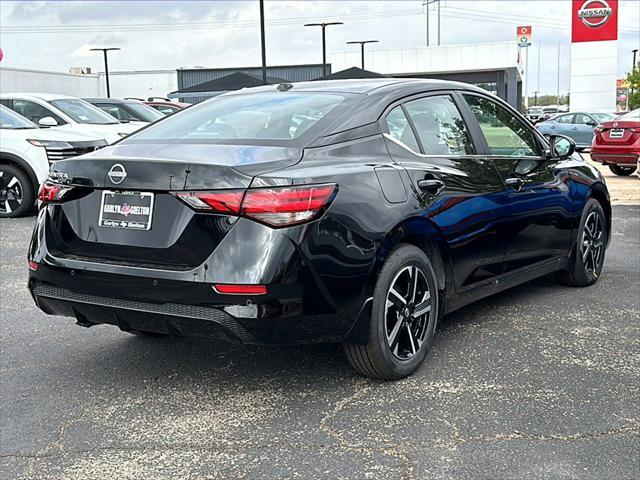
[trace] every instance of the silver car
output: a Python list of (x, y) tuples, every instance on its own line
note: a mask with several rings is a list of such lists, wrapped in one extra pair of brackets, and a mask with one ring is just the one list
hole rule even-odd
[(574, 140), (578, 150), (583, 150), (591, 147), (595, 129), (597, 125), (603, 122), (614, 120), (616, 115), (609, 113), (575, 112), (558, 114), (547, 120), (536, 125), (536, 128), (544, 135), (559, 134), (567, 136)]

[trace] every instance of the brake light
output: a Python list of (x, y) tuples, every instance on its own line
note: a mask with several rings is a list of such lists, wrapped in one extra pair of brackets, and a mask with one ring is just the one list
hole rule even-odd
[(228, 284), (217, 284), (213, 286), (215, 291), (222, 294), (243, 295), (263, 295), (267, 293), (267, 289), (265, 285), (250, 285)]
[(176, 196), (192, 207), (197, 210), (211, 211), (217, 213), (240, 214), (240, 208), (244, 191), (226, 191), (224, 192), (210, 192), (180, 193)]
[(38, 197), (42, 204), (57, 203), (61, 202), (63, 198), (73, 187), (69, 187), (51, 183), (45, 182), (47, 183), (42, 184), (39, 190)]
[(276, 227), (288, 226), (308, 222), (318, 217), (330, 202), (336, 189), (336, 184), (326, 185), (248, 190), (242, 204), (242, 215)]
[(305, 223), (318, 218), (329, 205), (334, 197), (338, 186), (332, 183), (322, 185), (313, 185), (251, 189), (244, 191), (201, 192), (175, 193), (177, 197), (196, 210), (214, 213), (220, 213), (250, 218), (273, 227), (285, 227)]
[(38, 270), (39, 266), (39, 263), (29, 260), (28, 262), (28, 266), (31, 271), (35, 271)]

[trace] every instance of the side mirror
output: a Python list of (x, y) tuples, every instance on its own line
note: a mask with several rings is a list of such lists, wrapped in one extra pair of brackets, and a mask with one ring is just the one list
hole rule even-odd
[(549, 140), (550, 148), (548, 153), (548, 157), (558, 159), (564, 159), (568, 158), (572, 156), (576, 149), (576, 145), (573, 139), (563, 135), (550, 135), (548, 139)]
[(54, 127), (58, 125), (58, 123), (53, 117), (49, 116), (40, 119), (38, 122), (39, 125), (45, 127)]
[(597, 122), (593, 121), (594, 120), (590, 120), (586, 122), (586, 125), (593, 127), (597, 126)]

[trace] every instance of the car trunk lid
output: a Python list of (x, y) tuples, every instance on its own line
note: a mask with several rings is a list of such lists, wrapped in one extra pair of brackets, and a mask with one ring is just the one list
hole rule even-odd
[(178, 192), (247, 189), (256, 175), (295, 164), (301, 159), (302, 149), (293, 148), (203, 144), (199, 145), (171, 144), (156, 145), (142, 144), (127, 145), (111, 147), (72, 159), (56, 162), (52, 168), (53, 178), (73, 186), (72, 199), (51, 207), (47, 243), (54, 255), (121, 265), (186, 270), (198, 267), (208, 258), (233, 226), (238, 218), (222, 214), (199, 213), (174, 196)]

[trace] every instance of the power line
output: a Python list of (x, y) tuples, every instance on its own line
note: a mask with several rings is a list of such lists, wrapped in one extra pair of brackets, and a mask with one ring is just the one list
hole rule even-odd
[[(108, 32), (125, 30), (130, 31), (184, 30), (192, 30), (218, 28), (245, 28), (259, 26), (259, 20), (254, 21), (230, 22), (170, 23), (119, 24), (84, 25), (60, 25), (56, 26), (46, 25), (13, 26), (3, 27), (2, 34), (68, 33), (87, 32)], [(384, 18), (417, 15), (422, 14), (422, 9), (406, 9), (402, 10), (375, 12), (337, 16), (307, 17), (292, 17), (268, 21), (267, 26), (273, 26), (294, 25), (318, 19), (331, 20), (335, 18), (347, 19), (351, 21), (363, 21), (378, 18)]]

